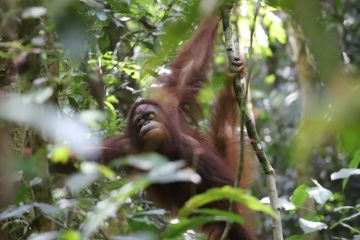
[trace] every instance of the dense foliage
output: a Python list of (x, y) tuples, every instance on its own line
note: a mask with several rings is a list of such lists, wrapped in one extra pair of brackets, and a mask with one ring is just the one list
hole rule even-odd
[[(242, 223), (244, 219), (234, 214), (197, 208), (210, 201), (225, 198), (235, 200), (254, 210), (255, 229), (260, 239), (271, 239), (271, 212), (266, 204), (268, 194), (263, 174), (260, 170), (248, 196), (243, 190), (229, 187), (211, 190), (190, 200), (178, 216), (172, 216), (146, 199), (144, 189), (152, 183), (181, 181), (196, 181), (198, 175), (194, 172), (183, 168), (180, 162), (168, 162), (159, 155), (133, 156), (113, 161), (111, 167), (84, 161), (78, 164), (78, 171), (70, 175), (49, 174), (49, 164), (67, 162), (72, 151), (77, 151), (82, 144), (95, 144), (111, 136), (122, 134), (129, 108), (139, 97), (145, 97), (159, 74), (166, 73), (168, 65), (180, 44), (186, 41), (201, 18), (221, 5), (221, 1), (211, 0), (194, 1), (182, 0), (65, 0), (57, 1), (39, 0), (23, 1), (3, 0), (0, 4), (0, 166), (0, 239), (120, 239), (124, 236), (131, 236), (135, 239), (205, 239), (193, 230), (200, 225), (215, 220), (230, 220)], [(282, 212), (284, 236), (288, 239), (359, 239), (360, 233), (360, 113), (359, 89), (360, 51), (360, 7), (356, 0), (315, 1), (286, 1), (274, 0), (258, 1), (238, 1), (232, 12), (233, 23), (241, 53), (251, 74), (251, 108), (266, 152), (275, 171)], [(227, 58), (222, 40), (218, 40), (214, 66), (209, 83), (199, 95), (206, 117), (213, 101), (226, 76)], [(129, 174), (124, 165), (135, 166), (143, 171), (139, 175)], [(252, 28), (255, 41), (250, 45)], [(197, 217), (188, 217), (195, 212)], [(261, 4), (257, 14), (257, 4)]]

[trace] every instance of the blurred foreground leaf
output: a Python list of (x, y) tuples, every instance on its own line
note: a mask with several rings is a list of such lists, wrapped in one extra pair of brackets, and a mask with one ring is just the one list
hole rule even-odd
[(47, 9), (43, 7), (37, 6), (39, 7), (31, 7), (27, 8), (23, 11), (21, 15), (23, 19), (30, 18), (39, 18), (47, 14)]
[(360, 175), (360, 169), (348, 169), (345, 168), (341, 169), (341, 170), (331, 174), (331, 180), (334, 180), (341, 179), (349, 177), (353, 175)]
[[(99, 139), (95, 136), (90, 134), (91, 132), (89, 128), (85, 126), (75, 119), (71, 119), (64, 116), (59, 116), (59, 112), (56, 108), (49, 105), (38, 105), (31, 102), (24, 97), (12, 97), (14, 98), (0, 102), (0, 118), (13, 122), (21, 124), (25, 124), (30, 126), (40, 133), (44, 134), (57, 142), (64, 143), (68, 143), (73, 151), (85, 154), (81, 151), (87, 146), (95, 146), (99, 144)], [(91, 156), (88, 156), (90, 159), (96, 157), (96, 153), (91, 152)]]
[(58, 235), (58, 232), (53, 231), (53, 232), (36, 233), (31, 234), (29, 238), (26, 240), (53, 240), (57, 239)]
[(89, 174), (80, 173), (76, 173), (67, 179), (66, 184), (66, 185), (69, 190), (71, 194), (77, 194), (83, 189), (90, 186), (92, 184), (99, 178), (99, 174), (95, 173)]
[(309, 233), (317, 231), (324, 229), (327, 229), (327, 225), (325, 223), (319, 222), (309, 221), (302, 218), (300, 218), (299, 221), (300, 226), (304, 233)]
[(322, 205), (332, 196), (332, 192), (329, 190), (321, 186), (316, 180), (311, 180), (318, 186), (310, 188), (307, 191), (310, 197), (314, 199), (318, 204)]
[(15, 218), (19, 218), (20, 217), (24, 214), (28, 212), (32, 207), (32, 205), (23, 205), (18, 207), (14, 206), (11, 206), (0, 214), (0, 221), (3, 220), (15, 217)]
[(30, 211), (35, 207), (39, 209), (43, 214), (51, 217), (55, 217), (59, 212), (58, 208), (52, 205), (44, 203), (32, 203), (34, 204), (29, 204), (17, 206), (11, 206), (0, 214), (0, 221), (5, 220), (11, 218), (19, 218)]

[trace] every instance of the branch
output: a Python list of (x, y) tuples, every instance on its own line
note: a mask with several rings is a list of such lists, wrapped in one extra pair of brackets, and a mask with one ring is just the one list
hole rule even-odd
[[(253, 65), (252, 59), (253, 49), (253, 39), (255, 30), (256, 20), (260, 7), (260, 2), (258, 2), (256, 7), (251, 31), (249, 53), (248, 73), (246, 76), (246, 85), (243, 87), (241, 83), (241, 79), (238, 74), (233, 77), (233, 85), (236, 97), (241, 113), (241, 132), (240, 139), (241, 149), (240, 162), (242, 162), (243, 156), (244, 132), (244, 127), (246, 127), (247, 132), (256, 155), (261, 165), (266, 177), (267, 186), (269, 193), (270, 204), (274, 212), (273, 223), (273, 236), (275, 240), (283, 240), (280, 210), (279, 205), (275, 179), (275, 172), (270, 163), (264, 151), (254, 123), (250, 117), (246, 107), (246, 103)], [(234, 51), (234, 44), (232, 38), (232, 33), (230, 21), (230, 9), (223, 9), (221, 13), (222, 17), (226, 49), (230, 66), (233, 67), (233, 63), (235, 59), (239, 58), (238, 54), (239, 50)], [(228, 222), (221, 239), (225, 239), (231, 227), (231, 222)], [(237, 177), (241, 175), (242, 165), (239, 163), (237, 171)], [(234, 187), (239, 187), (239, 178), (237, 178)], [(230, 210), (234, 207), (230, 206)], [(233, 203), (229, 204), (233, 206)]]
[[(234, 187), (238, 188), (240, 184), (240, 180), (243, 166), (244, 150), (244, 125), (242, 119), (244, 115), (242, 111), (244, 108), (242, 107), (244, 102), (246, 102), (243, 98), (243, 94), (238, 93), (243, 93), (241, 83), (241, 79), (239, 75), (235, 73), (233, 80), (233, 86), (237, 101), (239, 105), (240, 109), (241, 116), (240, 133), (240, 158), (238, 162)], [(222, 9), (221, 14), (223, 26), (223, 30), (225, 39), (225, 44), (226, 50), (228, 54), (228, 58), (231, 72), (236, 72), (235, 67), (233, 63), (235, 59), (234, 48), (234, 43), (232, 39), (232, 32), (230, 18), (230, 13), (231, 9)], [(227, 221), (225, 228), (221, 237), (221, 240), (226, 240), (232, 225), (232, 221)], [(229, 212), (233, 212), (234, 203), (230, 200), (229, 208)], [(241, 89), (241, 91), (236, 90), (238, 82)]]

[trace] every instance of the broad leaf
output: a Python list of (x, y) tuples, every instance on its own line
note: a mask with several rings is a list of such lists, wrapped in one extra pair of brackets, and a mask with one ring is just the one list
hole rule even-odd
[(193, 213), (197, 214), (208, 215), (224, 217), (229, 220), (231, 220), (240, 224), (243, 224), (244, 222), (244, 218), (241, 216), (237, 214), (230, 212), (216, 209), (212, 209), (202, 208), (197, 210)]
[(291, 197), (291, 202), (297, 207), (295, 208), (299, 208), (303, 205), (305, 201), (308, 196), (308, 186), (304, 185), (299, 185), (294, 191), (292, 196)]
[(307, 191), (310, 197), (314, 199), (318, 204), (322, 205), (332, 196), (332, 192), (329, 190), (321, 186), (316, 180), (311, 180), (318, 186), (310, 188)]
[(82, 190), (87, 187), (88, 187), (92, 184), (98, 179), (99, 175), (100, 174), (95, 173), (91, 174), (78, 173), (71, 176), (71, 177), (67, 179), (66, 184), (67, 187), (72, 194), (77, 194)]
[(352, 175), (360, 175), (360, 169), (346, 169), (344, 168), (339, 171), (331, 174), (331, 180), (343, 179), (351, 176)]
[(260, 203), (259, 200), (252, 196), (248, 195), (241, 189), (233, 188), (229, 186), (225, 186), (221, 188), (214, 188), (209, 190), (204, 193), (195, 196), (186, 202), (185, 206), (180, 210), (179, 215), (181, 217), (185, 217), (190, 215), (195, 209), (205, 205), (212, 202), (222, 200), (232, 200), (240, 203), (249, 209), (257, 211), (261, 211), (273, 216), (273, 212), (270, 206)]
[(28, 212), (33, 206), (31, 205), (21, 205), (23, 206), (16, 207), (12, 206), (10, 207), (6, 210), (0, 214), (0, 220), (4, 220), (6, 219), (15, 217), (16, 218), (20, 217), (24, 214)]
[(53, 217), (54, 217), (60, 213), (60, 210), (56, 207), (55, 207), (52, 205), (44, 203), (34, 203), (34, 206), (40, 209), (43, 214), (46, 215)]
[(300, 218), (299, 221), (300, 226), (304, 232), (305, 233), (309, 233), (317, 231), (324, 229), (327, 229), (327, 225), (325, 223), (319, 222), (309, 221), (302, 218)]
[(358, 168), (360, 164), (360, 150), (356, 151), (352, 159), (349, 164), (349, 168)]

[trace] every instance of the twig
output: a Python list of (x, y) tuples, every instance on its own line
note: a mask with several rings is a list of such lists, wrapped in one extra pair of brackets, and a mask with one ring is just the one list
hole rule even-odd
[[(268, 160), (268, 159), (264, 151), (254, 123), (247, 112), (246, 105), (249, 83), (251, 78), (252, 68), (253, 66), (251, 61), (253, 52), (252, 46), (256, 20), (260, 7), (260, 2), (258, 2), (255, 11), (253, 24), (251, 28), (251, 35), (249, 53), (249, 58), (248, 73), (246, 79), (245, 92), (243, 87), (241, 84), (240, 76), (235, 76), (233, 80), (233, 85), (237, 100), (241, 113), (241, 145), (242, 143), (240, 161), (243, 157), (243, 156), (244, 124), (256, 155), (261, 165), (266, 177), (267, 186), (269, 193), (270, 204), (274, 212), (273, 223), (273, 236), (275, 240), (283, 240), (280, 210), (279, 205), (277, 192), (275, 178), (275, 172)], [(239, 58), (235, 54), (233, 47), (232, 34), (230, 22), (230, 10), (224, 10), (222, 12), (222, 19), (223, 23), (226, 48), (228, 57), (230, 63), (234, 63), (234, 59)], [(221, 239), (225, 239), (231, 227), (231, 223), (228, 222)], [(241, 165), (238, 166), (237, 172), (237, 176), (240, 176), (241, 170)], [(237, 178), (234, 187), (239, 187), (239, 178)], [(234, 207), (230, 206), (230, 210)], [(238, 54), (238, 49), (236, 49), (236, 50)]]
[[(225, 38), (226, 52), (227, 50), (230, 68), (234, 67), (233, 63), (235, 58), (234, 49), (234, 43), (232, 39), (232, 32), (230, 18), (230, 10), (226, 9), (222, 9), (221, 14), (222, 16), (223, 30)], [(244, 126), (245, 125), (241, 124), (240, 133), (240, 151), (239, 155), (240, 157), (237, 168), (235, 182), (233, 187), (238, 188), (240, 184), (240, 176), (242, 172), (243, 161), (244, 151)], [(227, 221), (225, 228), (221, 237), (221, 240), (226, 240), (232, 225), (232, 221)], [(245, 100), (241, 97), (244, 95), (238, 95), (239, 91), (235, 91), (236, 97), (238, 101), (240, 107)], [(240, 75), (236, 74), (233, 80), (233, 86), (235, 90), (235, 84), (241, 82)], [(234, 203), (230, 200), (229, 207), (229, 212), (233, 212)], [(233, 72), (235, 72), (235, 69), (229, 69)], [(241, 117), (243, 114), (241, 111)], [(242, 107), (239, 108), (242, 110)]]

